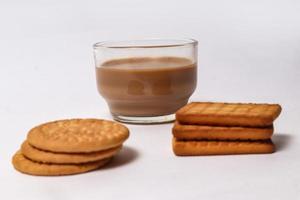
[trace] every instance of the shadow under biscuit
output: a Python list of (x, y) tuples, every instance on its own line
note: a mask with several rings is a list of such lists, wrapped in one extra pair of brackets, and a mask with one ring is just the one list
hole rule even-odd
[(276, 133), (272, 136), (272, 140), (276, 147), (276, 151), (282, 151), (288, 148), (289, 145), (292, 139), (292, 136), (288, 134), (280, 133)]
[(121, 167), (122, 166), (130, 163), (134, 161), (138, 158), (139, 154), (138, 153), (134, 148), (126, 146), (123, 146), (123, 147), (119, 153), (115, 156), (113, 158), (109, 163), (102, 168), (103, 169), (109, 169), (117, 167)]

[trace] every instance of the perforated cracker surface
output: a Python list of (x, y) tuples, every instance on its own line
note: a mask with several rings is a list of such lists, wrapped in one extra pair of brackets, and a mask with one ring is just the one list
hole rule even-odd
[(255, 126), (259, 127), (266, 126), (270, 126), (280, 113), (281, 109), (280, 105), (276, 104), (259, 104), (231, 103), (225, 103), (203, 102), (194, 102), (185, 106), (176, 112), (176, 118), (179, 122), (189, 124), (211, 125), (230, 126)]
[(119, 123), (111, 121), (106, 120), (92, 119), (71, 119), (69, 120), (62, 120), (46, 123), (38, 126), (30, 130), (26, 140), (30, 143), (29, 144), (42, 150), (57, 152), (71, 153), (75, 153), (90, 152), (99, 151), (115, 147), (121, 145), (129, 136), (129, 130), (123, 125)]

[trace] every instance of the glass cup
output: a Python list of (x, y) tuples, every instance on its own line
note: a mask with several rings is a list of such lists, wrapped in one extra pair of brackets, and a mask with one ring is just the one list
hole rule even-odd
[(146, 40), (114, 41), (107, 41), (94, 44), (94, 54), (96, 69), (97, 88), (100, 94), (106, 101), (114, 119), (121, 122), (139, 124), (144, 124), (163, 123), (173, 121), (175, 117), (174, 113), (188, 102), (189, 98), (195, 90), (197, 82), (197, 41), (192, 39), (148, 39)]

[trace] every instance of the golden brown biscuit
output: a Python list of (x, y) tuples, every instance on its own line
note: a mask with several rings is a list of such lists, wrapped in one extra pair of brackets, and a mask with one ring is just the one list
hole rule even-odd
[(251, 154), (272, 153), (275, 151), (275, 147), (271, 140), (251, 141), (181, 141), (174, 138), (172, 143), (173, 147), (173, 152), (178, 156), (189, 156), (212, 155), (219, 155), (240, 154)]
[(70, 153), (80, 153), (100, 151), (119, 146), (129, 137), (129, 130), (123, 125), (119, 123), (111, 121), (106, 120), (92, 119), (72, 119), (68, 120), (62, 120), (46, 123), (38, 126), (30, 130), (26, 140), (30, 143), (29, 144), (39, 149), (44, 150), (55, 152)]
[(199, 140), (203, 139), (214, 140), (214, 139), (221, 140), (255, 140), (270, 139), (273, 133), (273, 125), (266, 127), (259, 128), (249, 127), (228, 127), (216, 126), (194, 125), (183, 125), (176, 121), (172, 130), (173, 135), (178, 139), (189, 140)]
[(32, 161), (31, 160), (26, 158), (21, 152), (22, 151), (18, 151), (13, 157), (12, 162), (15, 169), (23, 173), (34, 175), (43, 176), (50, 176), (67, 175), (76, 174), (94, 170), (104, 165), (110, 160), (109, 158), (102, 160), (99, 161), (82, 164), (45, 164)]
[(38, 162), (44, 163), (61, 164), (74, 164), (91, 162), (100, 160), (111, 157), (118, 153), (121, 148), (121, 146), (116, 147), (109, 149), (101, 151), (88, 153), (57, 153), (48, 151), (44, 151), (36, 148), (32, 146), (26, 141), (24, 141), (21, 147), (21, 150), (22, 154), (31, 160)]
[(201, 125), (224, 126), (238, 126), (261, 127), (270, 126), (273, 122), (279, 115), (281, 111), (281, 106), (277, 104), (259, 104), (227, 103), (198, 102), (193, 102), (183, 107), (176, 112), (176, 118), (180, 123), (185, 124), (197, 124)]

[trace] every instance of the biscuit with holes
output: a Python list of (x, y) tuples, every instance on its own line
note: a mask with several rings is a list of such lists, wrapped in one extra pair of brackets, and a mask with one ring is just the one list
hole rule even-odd
[(197, 124), (201, 125), (222, 126), (236, 126), (263, 127), (272, 125), (273, 121), (278, 117), (281, 111), (281, 106), (277, 104), (271, 104), (231, 103), (224, 103), (202, 102), (193, 102), (183, 107), (176, 112), (176, 118), (180, 123), (185, 124)]
[(173, 152), (178, 156), (189, 156), (212, 155), (219, 155), (242, 154), (263, 154), (272, 153), (275, 151), (275, 147), (271, 140), (249, 141), (195, 141), (186, 141), (180, 140), (173, 138), (172, 144), (173, 148)]
[(212, 140), (257, 140), (270, 139), (272, 135), (274, 130), (273, 125), (266, 127), (254, 128), (256, 127), (236, 127), (216, 126), (194, 125), (183, 125), (176, 121), (172, 130), (173, 136), (178, 139), (187, 140), (199, 140), (203, 139)]
[(53, 176), (66, 175), (77, 174), (82, 173), (100, 168), (100, 167), (105, 165), (110, 159), (108, 158), (103, 160), (81, 164), (47, 164), (43, 163), (35, 162), (25, 157), (21, 152), (22, 151), (18, 151), (13, 157), (12, 162), (15, 169), (23, 173), (32, 175), (45, 176)]
[(123, 125), (119, 123), (111, 121), (106, 120), (94, 119), (71, 119), (67, 120), (63, 120), (55, 121), (39, 125), (40, 126), (35, 127), (29, 131), (27, 138), (28, 143), (33, 146), (39, 149), (47, 151), (66, 153), (82, 153), (100, 151), (116, 147), (121, 145), (129, 136), (129, 130)]
[(118, 153), (120, 151), (121, 147), (122, 146), (119, 146), (112, 148), (106, 150), (88, 153), (57, 153), (48, 151), (44, 151), (36, 148), (32, 146), (26, 141), (25, 140), (21, 146), (21, 151), (23, 155), (31, 160), (38, 162), (44, 163), (61, 164), (71, 164), (84, 163), (96, 161), (111, 157)]

